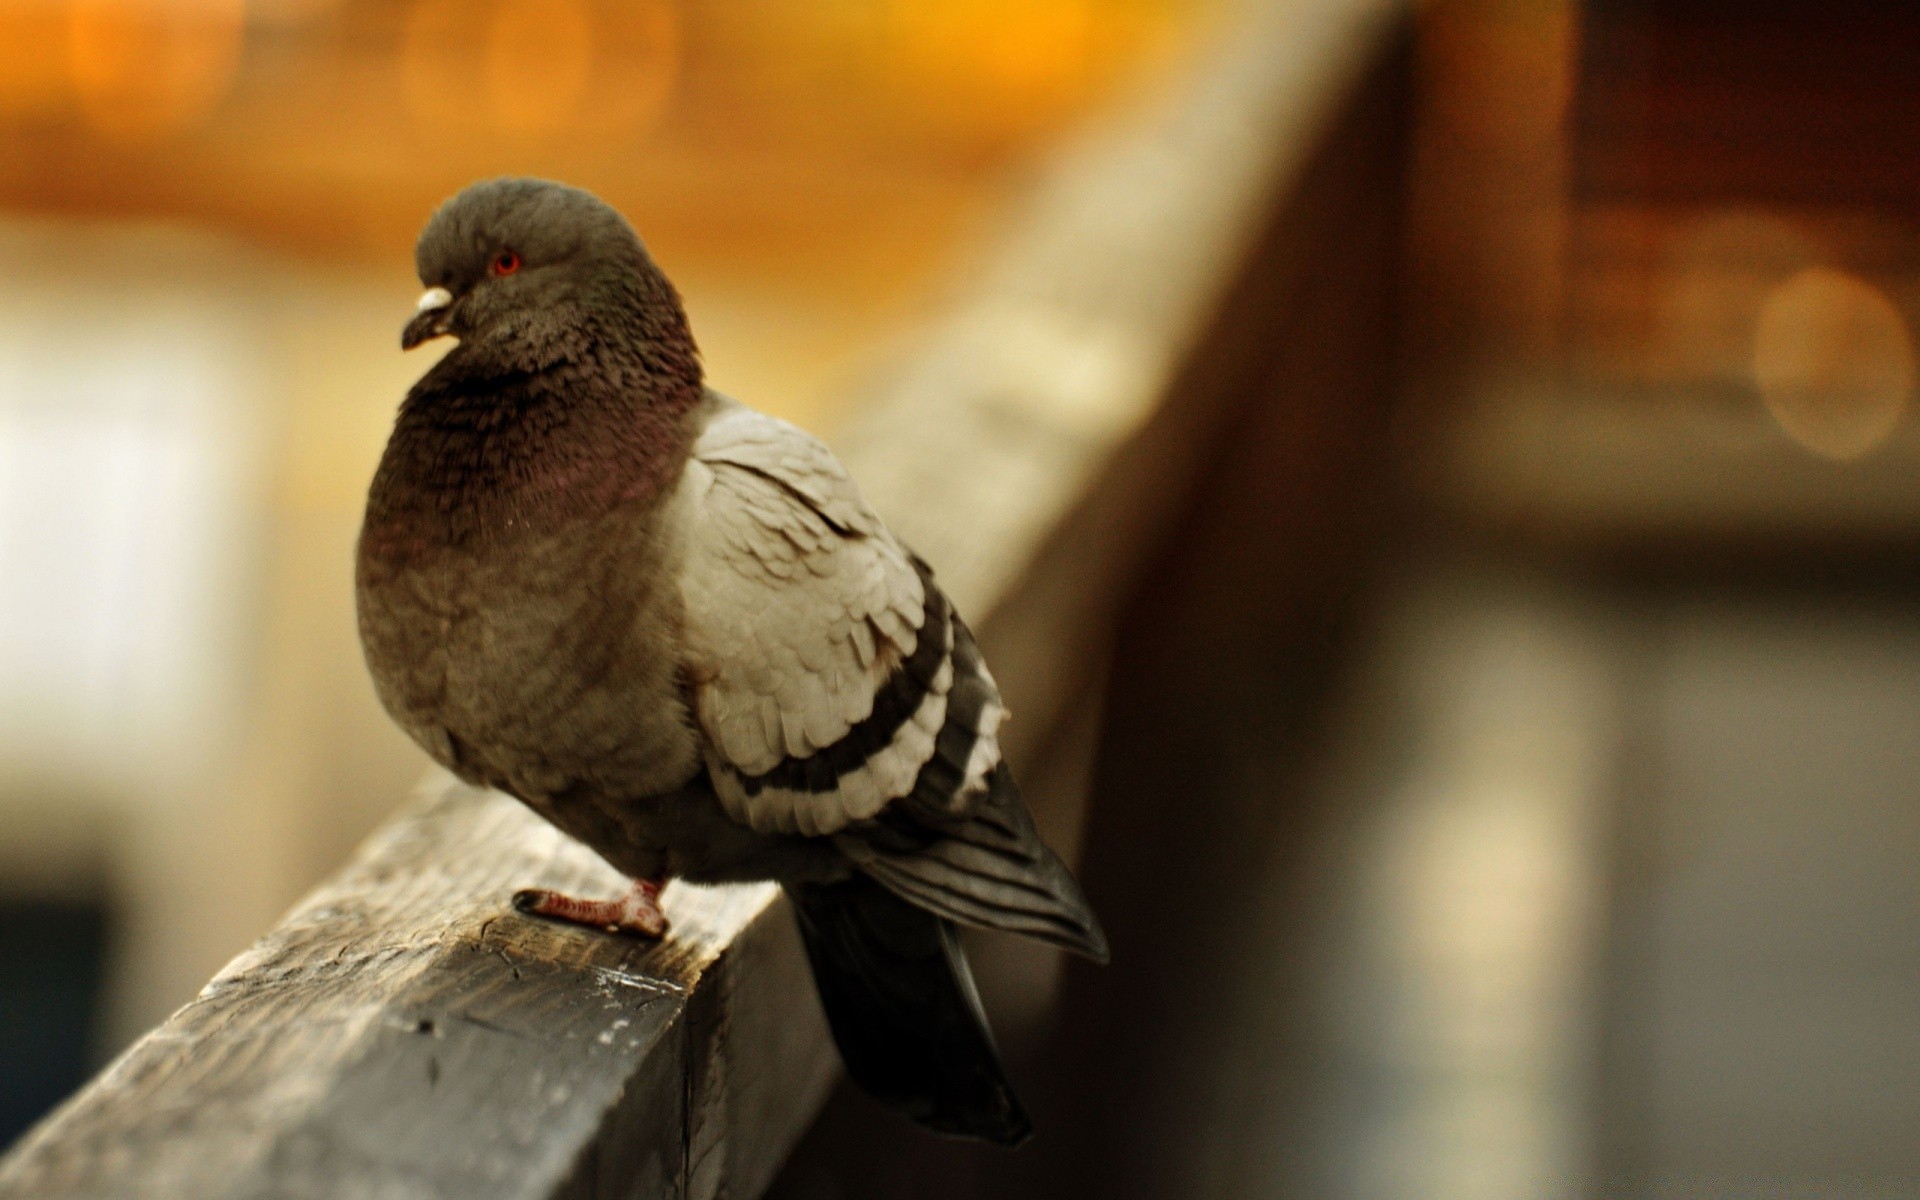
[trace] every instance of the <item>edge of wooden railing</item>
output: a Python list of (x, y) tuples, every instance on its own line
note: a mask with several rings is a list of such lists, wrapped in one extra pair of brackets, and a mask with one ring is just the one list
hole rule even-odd
[[(612, 892), (620, 883), (607, 866), (508, 799), (436, 775), (338, 873), (0, 1160), (0, 1196), (170, 1196), (751, 1197), (763, 1190), (817, 1109), (837, 1066), (797, 937), (774, 886), (667, 889), (674, 934), (660, 946), (528, 920), (505, 904), (513, 888), (540, 885)], [(1054, 730), (1097, 663), (1119, 594), (1168, 513), (1217, 414), (1170, 391), (1315, 135), (1405, 15), (1401, 0), (1264, 0), (1239, 6), (1177, 95), (1118, 118), (1060, 156), (967, 292), (834, 441), (877, 509), (933, 563), (963, 610), (976, 616), (1018, 720), (1008, 730), (1015, 759)]]

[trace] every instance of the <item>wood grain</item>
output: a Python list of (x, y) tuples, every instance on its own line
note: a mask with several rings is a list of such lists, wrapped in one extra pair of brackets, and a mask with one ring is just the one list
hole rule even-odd
[(513, 889), (527, 884), (613, 894), (623, 885), (614, 871), (510, 799), (437, 777), (334, 878), (22, 1143), (0, 1168), (0, 1196), (304, 1196), (595, 1197), (611, 1193), (671, 1197), (754, 1194), (779, 1164), (832, 1077), (834, 1061), (797, 939), (776, 887), (669, 888), (665, 901), (675, 932), (662, 944), (570, 928), (519, 915), (507, 903)]

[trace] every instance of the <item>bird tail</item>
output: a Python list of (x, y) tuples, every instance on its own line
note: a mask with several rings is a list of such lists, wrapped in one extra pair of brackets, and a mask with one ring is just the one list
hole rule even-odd
[(1007, 1081), (954, 924), (903, 900), (869, 878), (858, 874), (844, 882), (799, 885), (791, 889), (798, 922), (829, 1023), (851, 1078), (875, 1097), (939, 1133), (1017, 1146), (1031, 1133), (1031, 1123)]

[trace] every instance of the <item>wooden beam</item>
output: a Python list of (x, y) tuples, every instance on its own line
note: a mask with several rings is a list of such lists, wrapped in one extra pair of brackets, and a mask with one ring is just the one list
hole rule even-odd
[(835, 1064), (800, 946), (773, 885), (718, 889), (673, 885), (665, 896), (675, 935), (662, 943), (593, 935), (518, 914), (505, 901), (515, 887), (534, 885), (615, 894), (623, 883), (611, 868), (512, 800), (439, 777), (323, 886), (27, 1140), (0, 1168), (0, 1194), (233, 1197), (262, 1195), (599, 1196), (603, 1181), (652, 1197), (753, 1195), (769, 1180), (830, 1082)]

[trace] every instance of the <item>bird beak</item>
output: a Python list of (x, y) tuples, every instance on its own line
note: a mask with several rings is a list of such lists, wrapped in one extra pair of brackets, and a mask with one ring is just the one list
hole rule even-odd
[(416, 306), (416, 313), (403, 329), (401, 342), (402, 350), (411, 350), (425, 341), (450, 333), (448, 325), (453, 297), (445, 287), (432, 287), (422, 294)]

